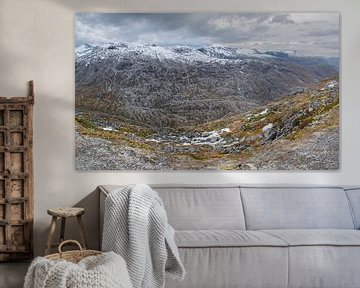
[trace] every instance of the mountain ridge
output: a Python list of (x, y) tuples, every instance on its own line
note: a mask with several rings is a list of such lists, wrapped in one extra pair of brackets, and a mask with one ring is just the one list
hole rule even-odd
[(166, 47), (121, 42), (94, 46), (85, 45), (78, 48), (76, 54), (75, 72), (76, 76), (76, 111), (90, 110), (122, 116), (130, 122), (154, 126), (158, 129), (174, 128), (185, 123), (190, 125), (214, 120), (242, 113), (283, 97), (303, 91), (325, 78), (337, 76), (338, 70), (324, 59), (316, 57), (304, 57), (294, 56), (292, 52), (271, 51), (261, 52), (255, 49), (248, 49), (220, 46), (193, 48), (184, 46)]
[[(235, 47), (220, 45), (213, 45), (198, 47), (198, 48), (185, 45), (164, 46), (160, 46), (153, 44), (142, 44), (127, 42), (112, 42), (99, 45), (85, 43), (75, 48), (75, 54), (77, 59), (93, 52), (103, 53), (108, 50), (112, 50), (113, 54), (118, 54), (118, 52), (122, 52), (133, 51), (139, 53), (145, 53), (146, 56), (151, 56), (155, 58), (159, 56), (160, 53), (165, 58), (171, 58), (176, 59), (176, 54), (186, 56), (192, 56), (195, 58), (187, 60), (200, 60), (204, 61), (209, 59), (197, 57), (206, 56), (213, 59), (212, 60), (220, 59), (225, 60), (239, 60), (246, 57), (270, 58), (271, 57), (279, 58), (294, 57), (308, 57), (329, 59), (330, 62), (338, 57), (329, 57), (313, 56), (297, 55), (295, 50), (270, 50), (260, 51), (260, 49)], [(177, 59), (181, 61), (185, 59)]]

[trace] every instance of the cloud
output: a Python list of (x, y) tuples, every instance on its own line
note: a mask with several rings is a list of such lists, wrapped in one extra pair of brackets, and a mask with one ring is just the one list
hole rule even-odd
[[(314, 55), (336, 56), (338, 50), (327, 48), (334, 40), (339, 42), (339, 13), (334, 13), (76, 13), (76, 46), (86, 43), (99, 44), (109, 42), (136, 42), (144, 44), (153, 44), (165, 46), (184, 45), (196, 47), (211, 45), (220, 45), (246, 47), (256, 46), (259, 50), (268, 50), (272, 49), (285, 50), (294, 49), (300, 53)], [(288, 44), (300, 42), (303, 44)]]
[(281, 15), (277, 15), (272, 18), (271, 23), (288, 24), (295, 24), (295, 21), (291, 19), (291, 18), (289, 14), (279, 14)]
[(327, 36), (334, 37), (338, 37), (339, 35), (339, 31), (338, 27), (335, 28), (331, 27), (327, 27), (322, 30), (307, 30), (302, 32), (302, 36), (306, 36), (323, 37), (329, 37)]

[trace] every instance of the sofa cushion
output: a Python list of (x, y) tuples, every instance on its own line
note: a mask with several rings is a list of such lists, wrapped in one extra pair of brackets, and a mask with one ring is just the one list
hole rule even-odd
[(302, 288), (306, 287), (327, 288), (338, 288), (342, 287), (351, 288), (360, 288), (360, 249), (356, 246), (293, 246), (288, 248), (289, 250), (289, 288)]
[(287, 247), (288, 245), (286, 242), (278, 238), (263, 232), (257, 231), (231, 230), (184, 230), (182, 231), (176, 231), (175, 238), (176, 244), (180, 247), (244, 247), (267, 246), (274, 246)]
[(229, 229), (240, 230), (245, 230), (245, 223), (240, 195), (240, 191), (238, 187), (230, 188), (222, 187), (218, 188), (204, 187), (180, 187), (176, 188), (168, 187), (154, 187), (163, 201), (168, 218), (169, 223), (177, 230), (212, 230), (221, 229), (225, 230)]
[(246, 187), (241, 187), (241, 195), (243, 203), (247, 229), (252, 230), (281, 229), (354, 229), (354, 224), (348, 199), (345, 192), (342, 188), (316, 188), (308, 187), (296, 188), (292, 187), (288, 188), (284, 187), (261, 187), (256, 188)]
[(301, 229), (299, 230), (261, 230), (263, 232), (278, 238), (286, 242), (290, 246), (320, 246), (324, 245), (339, 246), (360, 246), (360, 231), (356, 230), (340, 229)]
[(244, 287), (253, 288), (287, 288), (288, 280), (288, 247), (207, 247), (205, 248), (179, 248), (179, 253), (186, 271), (186, 275), (184, 281), (179, 281), (173, 280), (170, 276), (166, 280), (166, 288), (227, 288), (231, 287), (236, 288)]
[(344, 287), (355, 288), (359, 287), (360, 279), (360, 231), (356, 230), (341, 229), (335, 230), (319, 229), (317, 230), (268, 230), (264, 232), (283, 240), (289, 244), (289, 288), (317, 287), (318, 288), (335, 288)]

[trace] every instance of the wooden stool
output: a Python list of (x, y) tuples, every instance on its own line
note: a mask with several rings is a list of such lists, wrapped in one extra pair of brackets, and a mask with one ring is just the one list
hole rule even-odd
[[(78, 222), (80, 230), (81, 244), (85, 250), (87, 246), (86, 242), (84, 226), (81, 217), (85, 212), (84, 208), (72, 207), (74, 208), (51, 208), (47, 210), (47, 213), (52, 216), (51, 224), (46, 247), (45, 254), (46, 255), (50, 254), (52, 247), (57, 247), (60, 243), (64, 241), (65, 226), (66, 222), (66, 218), (73, 217), (77, 217)], [(52, 242), (54, 234), (56, 227), (58, 217), (62, 218), (61, 219), (60, 242), (53, 244)]]

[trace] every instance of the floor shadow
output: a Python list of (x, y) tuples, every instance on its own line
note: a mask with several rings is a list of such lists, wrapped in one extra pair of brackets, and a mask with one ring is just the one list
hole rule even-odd
[(13, 288), (19, 288), (23, 287), (23, 284), (24, 280), (30, 261), (23, 261), (25, 262), (4, 263), (0, 263), (0, 287)]

